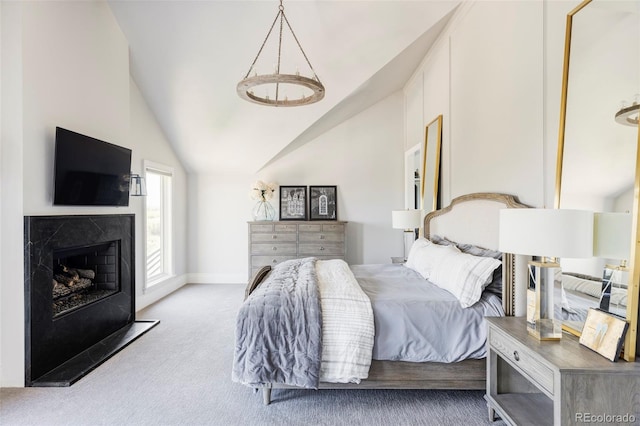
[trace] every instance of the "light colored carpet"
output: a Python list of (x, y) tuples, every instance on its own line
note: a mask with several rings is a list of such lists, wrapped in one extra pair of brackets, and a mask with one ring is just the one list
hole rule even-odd
[(6, 388), (0, 390), (0, 424), (4, 426), (23, 425), (336, 425), (490, 425), (482, 391), (324, 390), (317, 391), (295, 390), (273, 390), (272, 405), (262, 406), (262, 394), (230, 381), (234, 337), (235, 316), (242, 300), (244, 288), (239, 285), (188, 285), (139, 313), (137, 318), (160, 319), (161, 323), (87, 376), (69, 388)]

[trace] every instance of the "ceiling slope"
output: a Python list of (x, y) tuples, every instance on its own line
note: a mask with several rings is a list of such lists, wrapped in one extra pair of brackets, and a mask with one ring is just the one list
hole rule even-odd
[(454, 13), (455, 8), (446, 15), (369, 79), (310, 126), (265, 164), (263, 168), (267, 167), (295, 150), (310, 142), (324, 133), (389, 96), (395, 92), (402, 89), (445, 27)]
[(249, 103), (239, 98), (235, 86), (245, 75), (277, 12), (278, 1), (135, 1), (111, 0), (109, 4), (130, 46), (131, 73), (163, 130), (190, 173), (252, 173), (314, 139), (321, 134), (401, 88), (424, 57), (459, 1), (377, 1), (305, 0), (284, 2), (285, 12), (312, 65), (326, 88), (326, 98), (317, 104), (293, 108), (271, 108)]

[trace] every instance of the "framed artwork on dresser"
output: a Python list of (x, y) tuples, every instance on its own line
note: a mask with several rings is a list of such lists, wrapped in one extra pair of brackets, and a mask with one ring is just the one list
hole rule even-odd
[(280, 220), (307, 220), (307, 186), (280, 186), (280, 193), (279, 216)]
[(333, 186), (309, 186), (310, 200), (310, 220), (337, 220), (337, 186), (333, 185)]

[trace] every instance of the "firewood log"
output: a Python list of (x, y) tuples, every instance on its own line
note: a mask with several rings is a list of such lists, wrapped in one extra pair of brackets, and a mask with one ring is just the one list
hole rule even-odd
[(75, 270), (81, 278), (90, 279), (92, 280), (95, 279), (95, 273), (93, 270), (87, 269), (75, 269)]

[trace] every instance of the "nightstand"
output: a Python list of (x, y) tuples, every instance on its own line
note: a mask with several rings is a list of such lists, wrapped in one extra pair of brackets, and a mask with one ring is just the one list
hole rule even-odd
[(490, 420), (497, 414), (508, 424), (519, 425), (569, 425), (579, 423), (633, 423), (640, 420), (640, 406), (636, 403), (640, 386), (640, 363), (623, 361), (611, 362), (580, 344), (575, 336), (564, 334), (560, 341), (539, 341), (528, 334), (524, 317), (501, 317), (497, 318), (486, 318), (488, 323), (487, 350), (487, 392), (486, 397)]

